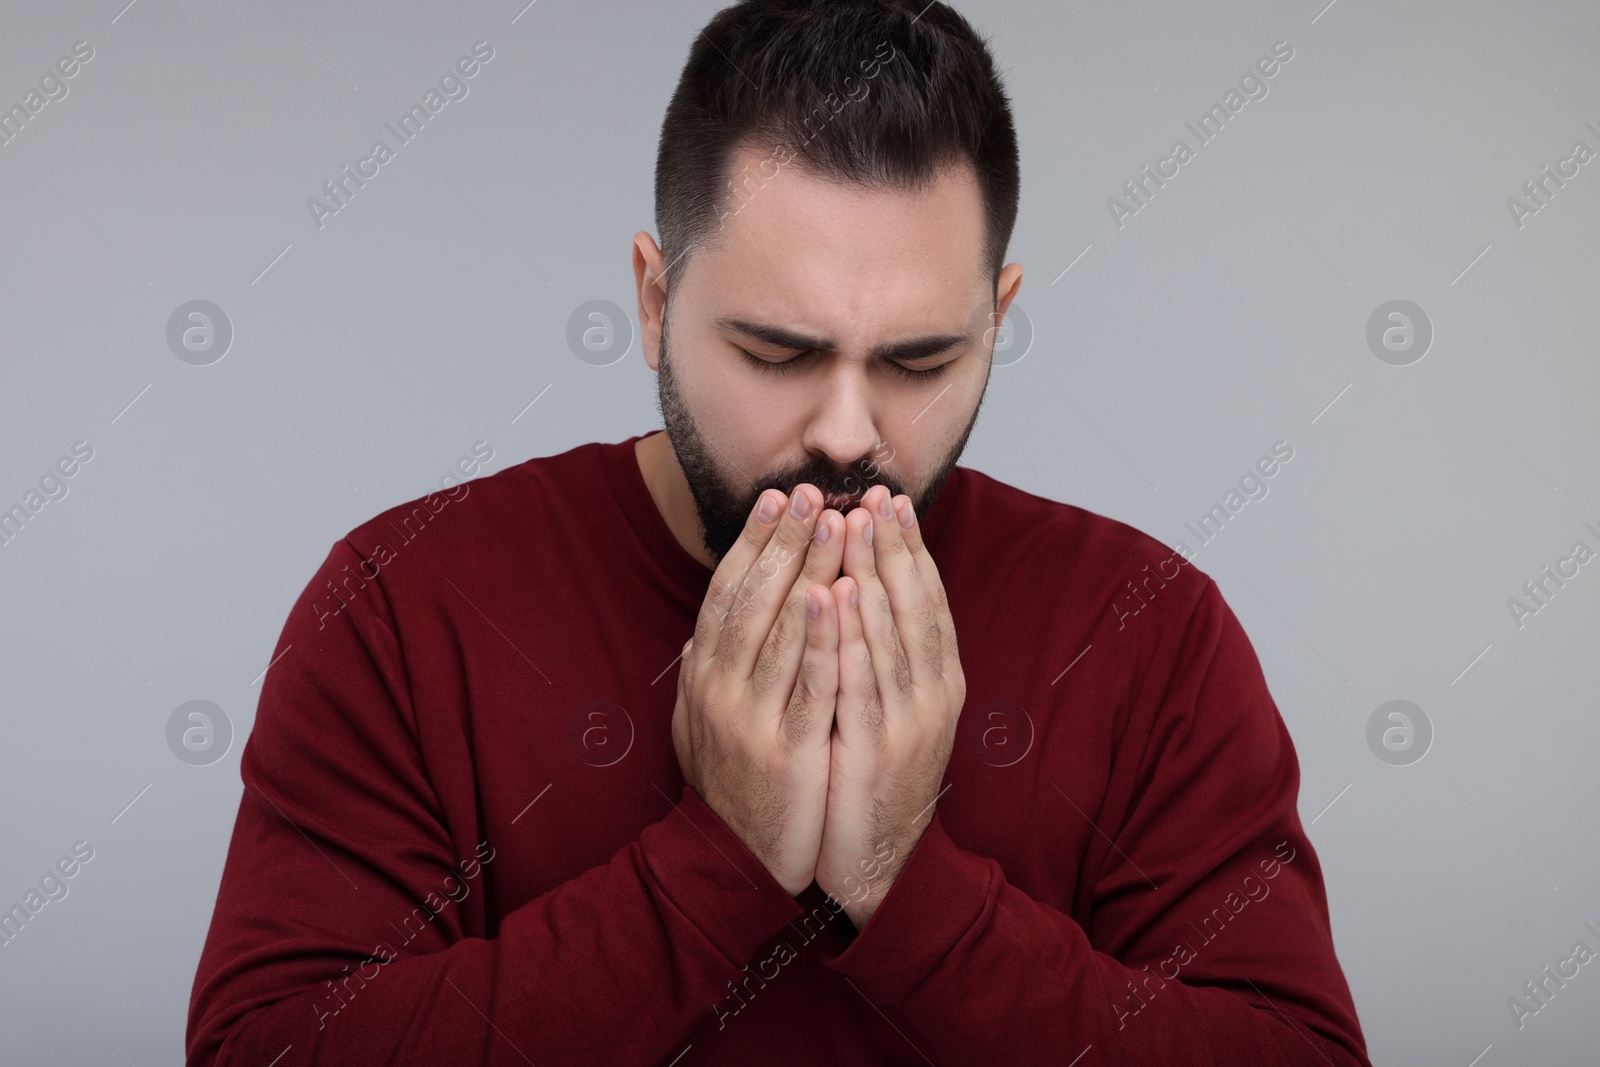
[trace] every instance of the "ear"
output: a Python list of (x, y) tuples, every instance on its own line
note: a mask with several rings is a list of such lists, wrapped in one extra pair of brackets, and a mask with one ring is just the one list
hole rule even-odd
[[(1020, 287), (1024, 268), (1020, 263), (1014, 262), (1003, 268), (997, 280), (996, 301), (996, 311), (1001, 320)], [(1000, 320), (996, 319), (997, 328)]]
[(652, 236), (647, 231), (640, 231), (634, 235), (632, 258), (638, 296), (638, 318), (640, 324), (642, 353), (651, 370), (658, 370), (660, 342), (667, 281), (664, 272), (664, 256)]

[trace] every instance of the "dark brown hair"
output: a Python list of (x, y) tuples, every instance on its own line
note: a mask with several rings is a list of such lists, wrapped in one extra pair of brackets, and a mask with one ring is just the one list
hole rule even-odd
[[(943, 165), (965, 161), (975, 169), (986, 218), (984, 254), (992, 276), (997, 279), (1015, 221), (1020, 187), (1018, 151), (1009, 104), (986, 43), (963, 17), (943, 3), (920, 0), (743, 0), (718, 12), (696, 38), (662, 124), (655, 178), (656, 220), (669, 275), (690, 249), (707, 246), (741, 204), (785, 166), (797, 166), (813, 177), (877, 187), (917, 189), (931, 182)], [(747, 144), (773, 148), (759, 168), (729, 174), (734, 152)]]

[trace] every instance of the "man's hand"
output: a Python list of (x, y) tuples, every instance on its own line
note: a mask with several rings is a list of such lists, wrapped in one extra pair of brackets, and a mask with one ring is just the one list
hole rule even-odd
[[(822, 493), (803, 482), (790, 498), (776, 489), (761, 494), (738, 541), (720, 561), (700, 610), (694, 636), (685, 645), (672, 724), (673, 742), (685, 779), (791, 895), (799, 895), (812, 881), (821, 841), (829, 789), (830, 741), (838, 683), (838, 620), (831, 585), (841, 572), (845, 519), (835, 509), (820, 512)], [(762, 521), (761, 503), (774, 503), (773, 519)]]
[[(824, 833), (815, 873), (818, 886), (838, 899), (858, 929), (867, 923), (933, 817), (933, 805), (952, 750), (957, 722), (967, 694), (953, 624), (939, 572), (923, 543), (909, 497), (892, 500), (887, 488), (876, 484), (847, 516), (842, 575), (831, 586), (838, 611), (838, 687)], [(892, 503), (889, 518), (878, 510)], [(870, 527), (871, 544), (862, 538)]]

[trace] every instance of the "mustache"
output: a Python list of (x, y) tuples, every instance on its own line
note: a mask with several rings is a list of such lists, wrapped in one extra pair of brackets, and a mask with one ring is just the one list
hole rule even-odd
[(761, 486), (752, 490), (748, 498), (752, 508), (757, 497), (768, 488), (775, 488), (790, 496), (799, 484), (808, 483), (818, 488), (825, 497), (861, 497), (872, 485), (883, 484), (890, 490), (891, 496), (909, 495), (898, 479), (888, 474), (879, 466), (870, 478), (867, 473), (873, 467), (870, 458), (864, 458), (842, 470), (831, 464), (811, 463), (786, 474), (769, 476)]

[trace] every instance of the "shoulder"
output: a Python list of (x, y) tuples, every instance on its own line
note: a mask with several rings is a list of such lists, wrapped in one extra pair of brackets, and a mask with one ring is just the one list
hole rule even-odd
[(967, 566), (984, 559), (991, 578), (1009, 578), (1010, 594), (1020, 591), (1053, 598), (1068, 612), (1078, 616), (1087, 611), (1103, 617), (1113, 631), (1126, 629), (1134, 617), (1147, 613), (1186, 622), (1213, 581), (1187, 558), (1186, 554), (1133, 525), (1085, 508), (1040, 496), (970, 468), (962, 468), (961, 498), (941, 548)]
[(403, 552), (427, 559), (453, 556), (469, 541), (480, 551), (502, 537), (515, 537), (519, 530), (526, 533), (530, 517), (578, 491), (579, 487), (602, 475), (598, 443), (580, 444), (558, 454), (534, 457), (489, 474), (488, 470), (498, 457), (493, 445), (481, 440), (440, 479), (436, 488), (380, 511), (351, 529), (343, 538), (364, 558)]

